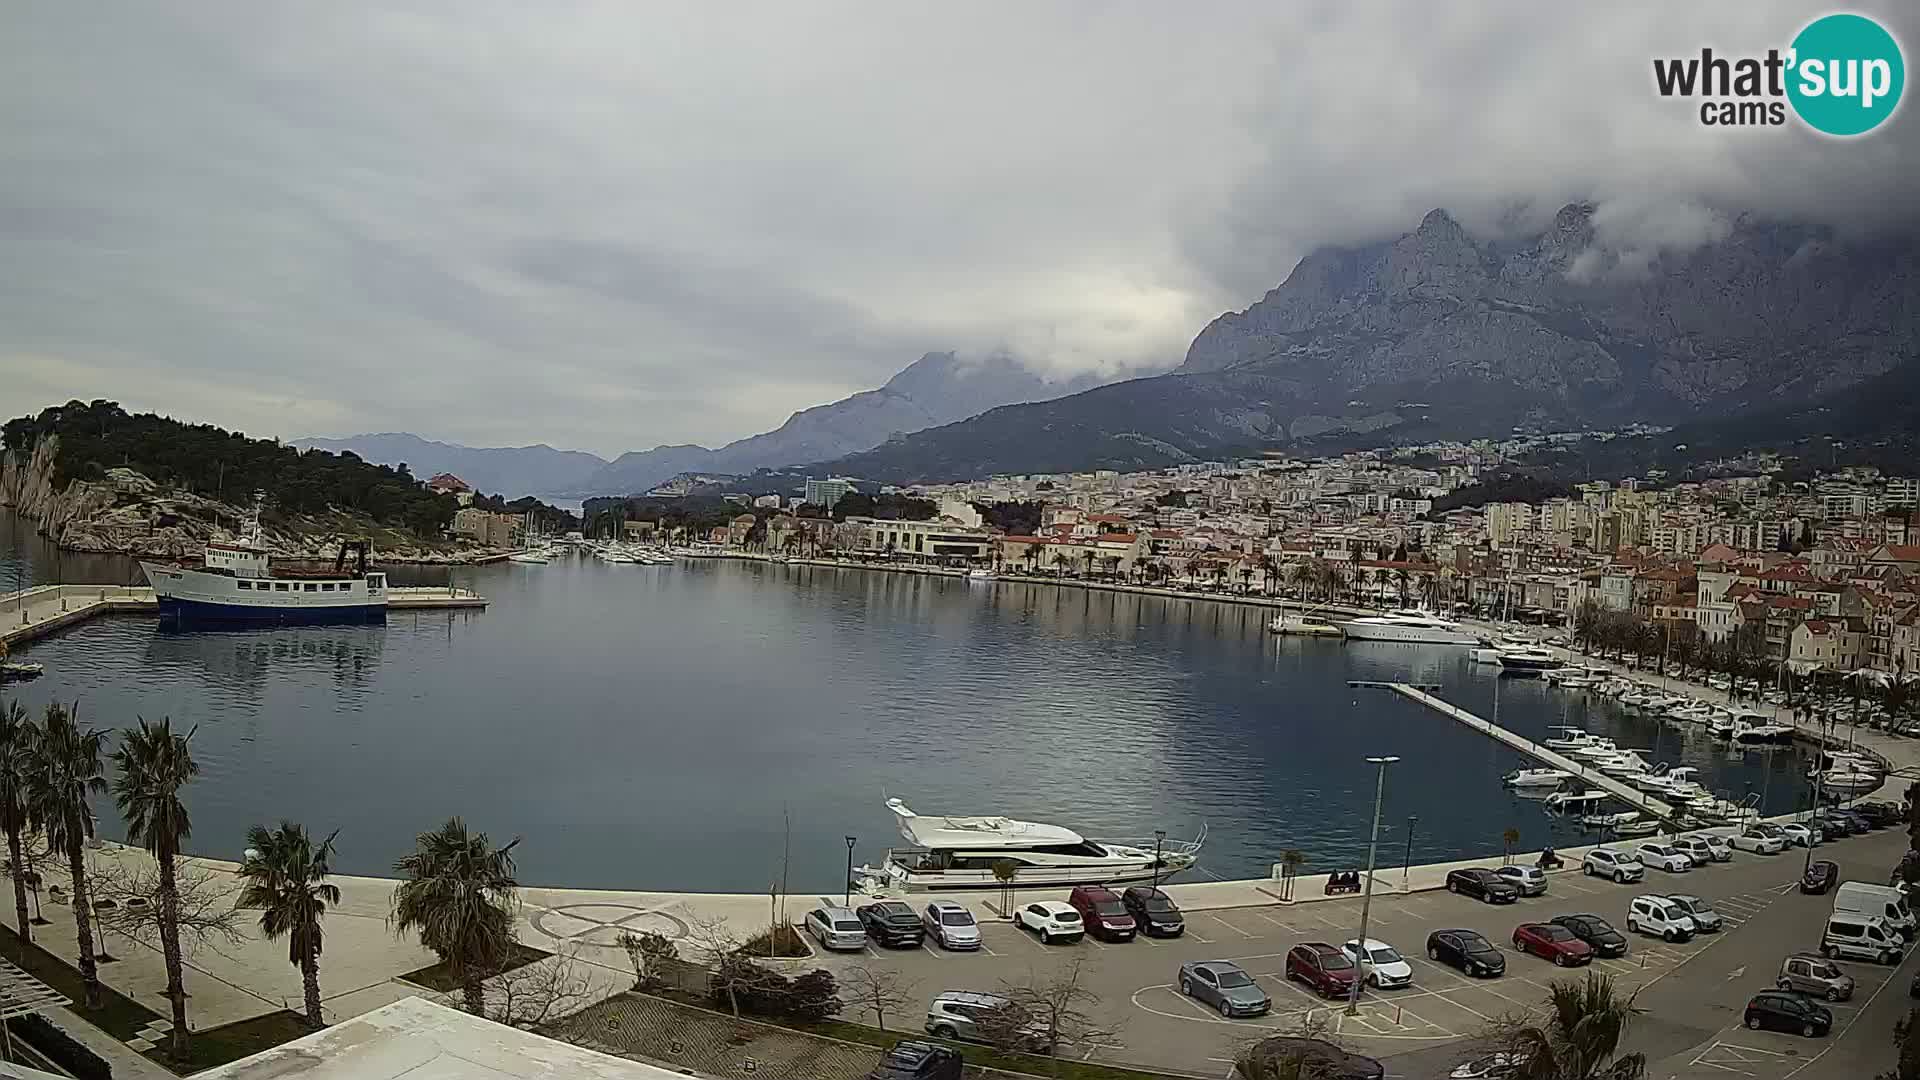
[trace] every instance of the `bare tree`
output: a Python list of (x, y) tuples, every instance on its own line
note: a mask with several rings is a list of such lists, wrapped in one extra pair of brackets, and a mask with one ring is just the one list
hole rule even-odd
[(536, 1030), (583, 1008), (595, 998), (592, 983), (580, 970), (573, 955), (560, 955), (517, 968), (496, 977), (489, 989), (486, 1017), (499, 1023), (530, 1030)]
[(864, 964), (842, 973), (838, 991), (845, 1010), (852, 1015), (873, 1014), (878, 1029), (885, 1031), (885, 1016), (891, 1013), (898, 1014), (912, 1002), (911, 990), (918, 983), (905, 981), (900, 972)]
[(710, 970), (710, 985), (713, 993), (725, 995), (734, 1017), (740, 1017), (739, 996), (742, 991), (750, 989), (757, 970), (740, 955), (742, 942), (723, 916), (695, 916), (688, 921), (688, 940)]
[(1095, 1018), (1094, 1011), (1102, 1000), (1085, 970), (1085, 960), (1076, 957), (1048, 974), (1032, 972), (1024, 979), (1003, 982), (1003, 994), (1011, 1004), (987, 1025), (989, 1037), (1006, 1048), (1022, 1048), (1022, 1044), (1035, 1043), (1046, 1053), (1054, 1056), (1063, 1043), (1087, 1044), (1117, 1042), (1118, 1028)]
[(656, 987), (664, 981), (671, 964), (678, 959), (678, 950), (673, 940), (657, 932), (638, 934), (623, 930), (616, 942), (626, 951), (635, 973), (635, 989), (644, 990)]
[[(161, 941), (161, 885), (159, 865), (129, 855), (125, 858), (98, 861), (88, 875), (97, 919), (103, 932), (111, 931), (158, 949)], [(241, 889), (230, 875), (216, 874), (196, 862), (180, 862), (174, 880), (181, 951), (189, 956), (200, 946), (225, 956), (221, 946), (236, 947), (246, 939), (242, 929), (246, 914), (235, 907)]]

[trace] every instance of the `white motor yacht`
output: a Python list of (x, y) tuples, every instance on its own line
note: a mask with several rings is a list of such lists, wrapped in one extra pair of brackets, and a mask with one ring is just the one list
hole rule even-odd
[(912, 890), (987, 890), (1002, 887), (995, 874), (995, 864), (1011, 861), (1017, 869), (1012, 886), (1064, 887), (1080, 884), (1117, 885), (1166, 880), (1197, 863), (1206, 828), (1193, 841), (1159, 841), (1156, 863), (1156, 840), (1094, 840), (1062, 827), (997, 816), (923, 816), (915, 814), (900, 798), (890, 798), (885, 805), (897, 817), (899, 832), (915, 848), (890, 850), (882, 867), (859, 867), (854, 876), (870, 883)]
[(1563, 782), (1573, 778), (1573, 774), (1565, 770), (1549, 768), (1527, 768), (1513, 771), (1503, 776), (1503, 783), (1510, 787), (1556, 787)]
[(1747, 745), (1781, 745), (1793, 743), (1794, 738), (1794, 729), (1788, 726), (1770, 723), (1751, 724), (1744, 722), (1742, 718), (1735, 717), (1729, 737), (1736, 743)]
[(1537, 646), (1529, 646), (1521, 648), (1501, 651), (1497, 658), (1503, 670), (1512, 673), (1537, 673), (1562, 666), (1563, 661), (1550, 650)]
[(1596, 737), (1586, 745), (1567, 751), (1568, 756), (1588, 761), (1600, 760), (1613, 757), (1618, 753), (1618, 749), (1610, 738)]
[(1568, 751), (1590, 746), (1596, 741), (1596, 737), (1582, 728), (1566, 726), (1557, 726), (1549, 729), (1561, 734), (1544, 741), (1543, 745), (1550, 749)]
[(1481, 637), (1456, 622), (1434, 614), (1414, 609), (1400, 609), (1384, 615), (1359, 617), (1334, 623), (1349, 640), (1430, 645), (1473, 646), (1481, 644)]

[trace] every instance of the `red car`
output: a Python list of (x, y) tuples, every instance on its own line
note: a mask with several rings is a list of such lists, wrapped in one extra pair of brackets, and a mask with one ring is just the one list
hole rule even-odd
[(1548, 959), (1560, 966), (1573, 966), (1592, 963), (1593, 949), (1566, 927), (1551, 923), (1520, 924), (1515, 930), (1512, 938), (1514, 947), (1522, 952)]
[(1325, 997), (1337, 999), (1349, 997), (1357, 974), (1356, 966), (1352, 958), (1330, 944), (1321, 942), (1310, 942), (1295, 947), (1288, 952), (1285, 963), (1285, 974), (1288, 979), (1298, 981)]
[(1102, 886), (1078, 886), (1073, 889), (1067, 901), (1081, 916), (1087, 932), (1095, 937), (1111, 941), (1129, 941), (1135, 936), (1137, 925), (1133, 917), (1127, 910), (1120, 896), (1112, 890)]

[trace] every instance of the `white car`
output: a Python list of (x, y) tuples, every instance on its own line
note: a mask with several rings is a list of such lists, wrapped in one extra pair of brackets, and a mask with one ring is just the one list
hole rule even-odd
[(1695, 838), (1706, 843), (1714, 862), (1726, 862), (1731, 860), (1733, 851), (1728, 838), (1715, 833), (1695, 834)]
[(1675, 902), (1663, 896), (1640, 896), (1631, 901), (1626, 925), (1630, 931), (1659, 936), (1672, 943), (1683, 942), (1693, 937), (1697, 928), (1691, 917)]
[(1659, 868), (1672, 873), (1682, 873), (1690, 871), (1693, 867), (1693, 861), (1686, 853), (1668, 843), (1642, 843), (1635, 849), (1635, 853), (1643, 864)]
[(1021, 928), (1035, 933), (1043, 943), (1052, 943), (1057, 940), (1077, 940), (1085, 933), (1085, 925), (1078, 911), (1068, 904), (1058, 901), (1037, 901), (1018, 909), (1015, 920)]
[(1769, 825), (1747, 826), (1727, 842), (1733, 849), (1758, 854), (1772, 855), (1781, 853), (1785, 846), (1785, 840), (1776, 827)]
[(927, 934), (947, 950), (966, 950), (979, 949), (982, 944), (981, 932), (977, 923), (969, 911), (958, 903), (947, 901), (936, 901), (927, 905), (922, 914), (922, 922)]
[(1791, 846), (1806, 847), (1818, 846), (1822, 842), (1820, 831), (1804, 823), (1789, 823), (1778, 827), (1786, 843)]
[(1522, 897), (1541, 895), (1547, 891), (1548, 883), (1546, 874), (1536, 866), (1507, 865), (1496, 868), (1494, 873), (1514, 886)]
[(1518, 1075), (1521, 1069), (1530, 1059), (1530, 1055), (1508, 1052), (1496, 1052), (1489, 1055), (1473, 1059), (1456, 1066), (1448, 1075), (1451, 1080), (1503, 1080)]
[(1674, 839), (1672, 846), (1687, 855), (1694, 866), (1703, 866), (1715, 861), (1713, 851), (1704, 838), (1696, 836), (1684, 836)]
[(1623, 884), (1640, 880), (1644, 875), (1644, 867), (1635, 855), (1623, 850), (1605, 847), (1597, 847), (1590, 850), (1583, 859), (1582, 872), (1588, 876), (1600, 876), (1612, 878), (1615, 882)]
[(1376, 988), (1392, 988), (1410, 986), (1412, 979), (1412, 967), (1393, 946), (1377, 939), (1367, 938), (1365, 942), (1367, 955), (1363, 960), (1357, 956), (1358, 943), (1352, 939), (1342, 945), (1341, 950), (1349, 959), (1358, 959), (1369, 984)]

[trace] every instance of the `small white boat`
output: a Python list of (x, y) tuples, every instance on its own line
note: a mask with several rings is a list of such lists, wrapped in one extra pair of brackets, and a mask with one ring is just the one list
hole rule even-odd
[(1617, 755), (1618, 749), (1610, 738), (1596, 737), (1586, 745), (1567, 751), (1568, 756), (1587, 761), (1595, 761), (1608, 759)]
[(1569, 751), (1593, 745), (1596, 740), (1595, 736), (1579, 727), (1559, 726), (1549, 729), (1561, 733), (1559, 736), (1545, 740), (1543, 744), (1548, 748), (1563, 751)]
[(1652, 819), (1627, 822), (1609, 827), (1608, 831), (1618, 837), (1633, 837), (1650, 835), (1660, 830), (1660, 821)]
[(993, 580), (996, 576), (992, 570), (980, 568), (976, 568), (968, 571), (967, 576), (968, 580), (981, 581), (988, 581)]
[(1731, 733), (1732, 740), (1743, 745), (1779, 745), (1793, 743), (1794, 731), (1790, 726), (1768, 723), (1748, 725), (1736, 718)]
[(549, 554), (544, 550), (526, 550), (512, 553), (508, 557), (508, 561), (520, 564), (545, 565), (550, 562)]
[(1580, 792), (1558, 791), (1548, 796), (1544, 802), (1548, 807), (1559, 810), (1596, 806), (1610, 796), (1603, 792)]
[(1286, 635), (1328, 637), (1343, 637), (1341, 629), (1331, 623), (1310, 618), (1303, 614), (1291, 616), (1280, 614), (1271, 619), (1268, 624), (1269, 632)]
[(1573, 774), (1564, 770), (1549, 768), (1527, 768), (1513, 771), (1503, 776), (1503, 783), (1510, 787), (1525, 787), (1556, 786), (1565, 781), (1573, 778)]
[(1578, 821), (1584, 826), (1599, 828), (1615, 828), (1638, 820), (1642, 815), (1637, 811), (1622, 811), (1611, 813), (1582, 815)]
[(44, 665), (38, 662), (18, 661), (0, 662), (0, 681), (25, 680), (35, 678), (44, 673)]

